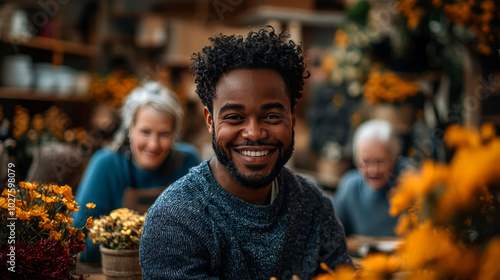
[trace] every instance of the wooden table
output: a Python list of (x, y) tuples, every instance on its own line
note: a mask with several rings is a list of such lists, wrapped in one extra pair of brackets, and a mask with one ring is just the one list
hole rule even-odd
[(383, 252), (388, 253), (393, 251), (397, 247), (400, 242), (400, 238), (396, 237), (377, 237), (369, 236), (353, 235), (346, 238), (349, 255), (362, 257), (367, 254), (362, 252), (364, 248), (362, 247), (369, 247), (377, 250)]
[(78, 261), (77, 264), (76, 269), (76, 273), (79, 274), (86, 276), (90, 276), (89, 277), (84, 279), (95, 280), (105, 280), (105, 276), (102, 272), (102, 267), (98, 264), (92, 264), (82, 263)]

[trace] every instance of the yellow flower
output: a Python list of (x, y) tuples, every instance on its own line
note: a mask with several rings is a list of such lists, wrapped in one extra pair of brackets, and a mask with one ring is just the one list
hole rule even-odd
[(407, 280), (440, 280), (440, 279), (435, 271), (428, 269), (418, 269), (420, 270), (413, 271), (403, 279)]
[[(433, 227), (432, 223), (428, 220), (418, 228), (408, 234), (404, 239), (403, 244), (398, 251), (401, 255), (403, 270), (415, 271), (423, 268), (430, 267), (434, 265), (440, 267), (445, 276), (457, 276), (462, 279), (470, 279), (474, 273), (478, 261), (476, 252), (470, 250), (466, 250), (456, 242), (451, 233), (447, 230), (440, 228)], [(424, 246), (421, 244), (427, 244)]]
[(496, 135), (495, 126), (491, 123), (486, 123), (482, 125), (480, 130), (481, 138), (484, 140), (488, 141), (493, 139)]
[(8, 203), (8, 199), (3, 197), (0, 197), (0, 208), (4, 209), (8, 209), (9, 208)]
[(59, 228), (59, 222), (46, 218), (44, 220), (39, 222), (39, 227), (43, 229), (48, 231), (55, 230)]
[(41, 220), (43, 220), (49, 216), (47, 210), (44, 205), (35, 205), (28, 211), (29, 215), (33, 217), (37, 217)]
[(80, 241), (84, 241), (85, 239), (85, 234), (82, 232), (81, 231), (78, 235), (77, 239)]
[(25, 182), (19, 182), (19, 187), (23, 189), (26, 189), (30, 191), (36, 191), (38, 187), (38, 185), (37, 183)]
[(375, 253), (369, 255), (362, 260), (360, 266), (362, 267), (362, 271), (360, 272), (363, 277), (375, 279), (383, 279), (387, 276), (397, 271), (400, 265), (400, 261), (397, 256), (393, 255), (388, 255), (380, 253)]
[(93, 203), (88, 203), (87, 202), (86, 207), (88, 210), (95, 208), (97, 206)]
[(62, 201), (64, 204), (71, 212), (78, 211), (80, 208), (74, 200), (64, 197), (63, 199), (62, 197)]
[(59, 188), (59, 190), (60, 194), (64, 196), (62, 197), (69, 199), (73, 199), (74, 197), (72, 193), (72, 189), (67, 185), (65, 185)]
[(388, 71), (382, 72), (377, 69), (373, 69), (369, 74), (362, 91), (367, 103), (379, 103), (384, 101), (387, 102), (400, 102), (405, 100), (410, 97), (419, 94), (420, 88), (417, 83), (412, 82), (408, 82), (400, 78), (396, 73)]
[(349, 44), (349, 39), (348, 35), (344, 30), (340, 29), (339, 29), (335, 32), (334, 39), (334, 43), (338, 46), (342, 48), (347, 48), (347, 47)]
[(498, 264), (498, 260), (500, 260), (500, 238), (496, 238), (489, 243), (484, 254), (481, 259), (479, 271), (478, 275), (477, 280), (493, 280), (500, 279), (500, 268)]
[(60, 232), (53, 230), (51, 230), (50, 233), (49, 238), (55, 240), (55, 241), (59, 241), (60, 240), (62, 235), (61, 234)]
[(19, 207), (15, 207), (16, 217), (17, 218), (21, 220), (29, 220), (31, 216), (29, 212), (24, 211), (20, 208)]
[(92, 227), (94, 223), (93, 224), (93, 220), (92, 217), (89, 217), (86, 222), (85, 227), (87, 228)]
[(448, 127), (445, 132), (444, 139), (446, 146), (451, 148), (464, 147), (478, 147), (481, 142), (480, 136), (478, 134), (474, 129), (462, 127), (458, 125), (453, 124)]

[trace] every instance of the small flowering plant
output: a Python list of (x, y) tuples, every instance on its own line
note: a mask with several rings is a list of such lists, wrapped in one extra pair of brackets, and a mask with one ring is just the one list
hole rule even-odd
[(98, 219), (94, 219), (94, 223), (89, 232), (89, 237), (94, 244), (99, 243), (106, 248), (116, 250), (135, 250), (139, 249), (139, 245), (146, 214), (141, 215), (136, 211), (126, 208), (121, 208), (112, 211), (109, 216), (102, 216)]
[[(73, 222), (71, 215), (80, 209), (73, 197), (72, 190), (68, 185), (62, 186), (50, 184), (40, 184), (21, 181), (17, 187), (4, 189), (0, 197), (0, 210), (1, 214), (0, 225), (0, 267), (4, 271), (8, 270), (19, 276), (15, 279), (75, 279), (76, 261), (76, 255), (85, 250), (85, 239), (84, 228), (92, 225), (92, 217), (88, 218), (85, 227), (78, 228), (72, 226)], [(93, 208), (96, 204), (88, 203), (87, 209)], [(12, 274), (6, 272), (5, 277), (10, 278)]]

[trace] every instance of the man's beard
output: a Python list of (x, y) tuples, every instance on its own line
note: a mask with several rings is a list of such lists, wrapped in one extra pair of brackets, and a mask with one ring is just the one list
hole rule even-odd
[[(269, 185), (276, 178), (283, 167), (291, 157), (294, 149), (294, 131), (292, 128), (292, 140), (289, 147), (283, 151), (283, 144), (275, 145), (278, 150), (279, 154), (278, 158), (270, 173), (266, 176), (256, 174), (247, 176), (239, 172), (231, 159), (232, 150), (228, 147), (229, 154), (226, 154), (222, 146), (217, 143), (215, 139), (215, 130), (212, 134), (212, 145), (216, 156), (219, 162), (224, 165), (236, 181), (243, 186), (253, 189), (259, 189)], [(254, 146), (269, 145), (271, 144), (260, 140), (256, 142), (249, 140), (242, 144), (245, 146)], [(255, 167), (256, 171), (261, 168)]]

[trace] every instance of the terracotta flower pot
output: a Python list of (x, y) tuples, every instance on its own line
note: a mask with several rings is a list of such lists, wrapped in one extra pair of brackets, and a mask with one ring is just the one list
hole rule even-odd
[(102, 265), (103, 273), (107, 279), (134, 280), (142, 280), (142, 274), (139, 262), (139, 250), (116, 250), (105, 248), (101, 245), (100, 250), (102, 258)]

